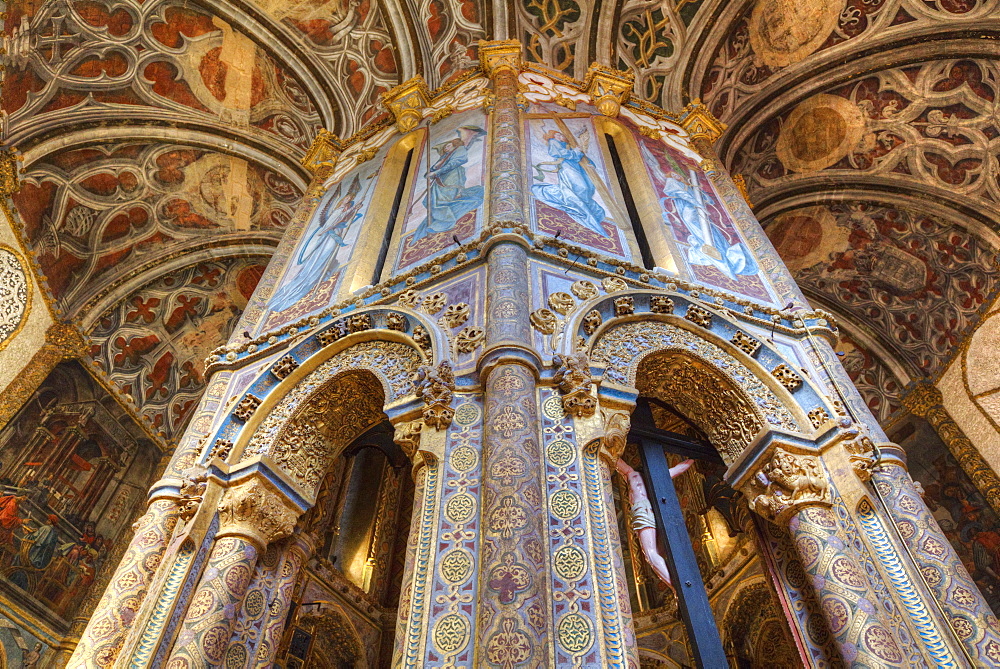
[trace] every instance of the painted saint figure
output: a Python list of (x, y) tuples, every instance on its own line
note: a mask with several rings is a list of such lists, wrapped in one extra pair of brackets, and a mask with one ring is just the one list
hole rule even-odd
[(272, 297), (268, 306), (271, 311), (278, 312), (286, 310), (308, 295), (322, 281), (330, 276), (339, 266), (336, 256), (338, 250), (348, 245), (345, 240), (352, 225), (363, 216), (362, 210), (366, 201), (367, 192), (374, 180), (370, 180), (363, 193), (359, 193), (361, 189), (359, 177), (355, 176), (348, 190), (338, 201), (333, 193), (317, 217), (318, 223), (310, 226), (311, 230), (294, 259), (291, 271), (286, 276), (290, 279), (278, 289)]
[(596, 186), (587, 171), (584, 161), (590, 161), (584, 150), (571, 145), (564, 133), (557, 130), (548, 130), (543, 136), (549, 154), (555, 161), (535, 164), (535, 180), (543, 180), (545, 172), (555, 172), (557, 176), (557, 184), (546, 183), (534, 184), (531, 189), (534, 196), (546, 204), (564, 212), (580, 225), (602, 236), (608, 235), (601, 224), (606, 214), (604, 208), (595, 200)]
[[(632, 528), (639, 538), (643, 554), (653, 570), (663, 582), (672, 587), (670, 575), (664, 557), (658, 552), (655, 520), (642, 475), (619, 458), (615, 467), (627, 480), (630, 490), (630, 502), (632, 517)], [(671, 479), (688, 470), (694, 463), (693, 459), (688, 459), (669, 469)]]
[[(658, 161), (645, 144), (640, 143), (645, 163), (663, 179), (661, 205), (664, 212), (668, 209), (667, 205), (672, 203), (675, 211), (687, 232), (686, 242), (688, 246), (687, 257), (690, 264), (714, 267), (731, 280), (736, 280), (738, 275), (754, 275), (758, 273), (758, 265), (746, 245), (739, 241), (732, 245), (719, 226), (711, 220), (705, 192), (701, 188), (696, 170), (689, 170), (688, 179), (663, 172)], [(670, 224), (664, 215), (665, 223)]]
[(469, 159), (469, 152), (475, 142), (487, 134), (483, 128), (467, 125), (456, 129), (457, 137), (434, 147), (440, 157), (427, 171), (428, 185), (423, 201), (428, 216), (418, 225), (411, 241), (417, 241), (431, 234), (450, 231), (464, 215), (483, 205), (484, 188), (480, 185), (466, 187), (466, 175), (465, 166)]

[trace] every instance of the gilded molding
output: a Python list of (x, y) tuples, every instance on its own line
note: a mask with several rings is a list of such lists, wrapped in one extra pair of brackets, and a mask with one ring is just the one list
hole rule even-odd
[(0, 196), (4, 197), (8, 197), (20, 191), (21, 186), (20, 177), (21, 168), (19, 164), (22, 158), (15, 149), (8, 148), (0, 150)]
[(584, 84), (587, 94), (591, 96), (598, 111), (605, 116), (616, 118), (619, 114), (621, 107), (629, 98), (634, 84), (634, 73), (630, 71), (619, 71), (595, 62), (590, 65), (585, 77)]
[[(680, 112), (679, 123), (690, 136), (692, 141), (696, 146), (703, 142), (711, 145), (715, 143), (728, 126), (716, 118), (699, 99), (695, 99)], [(704, 158), (712, 158), (705, 154)]]
[(508, 69), (518, 72), (522, 64), (522, 46), (520, 40), (495, 40), (493, 41), (480, 41), (478, 49), (481, 67), (492, 78), (499, 70)]
[(423, 118), (424, 109), (430, 106), (430, 94), (426, 83), (422, 76), (418, 74), (381, 95), (382, 103), (395, 119), (396, 128), (400, 134), (405, 134), (416, 128)]
[(342, 149), (341, 141), (335, 134), (322, 128), (316, 135), (301, 162), (302, 166), (311, 173), (321, 178), (334, 168)]

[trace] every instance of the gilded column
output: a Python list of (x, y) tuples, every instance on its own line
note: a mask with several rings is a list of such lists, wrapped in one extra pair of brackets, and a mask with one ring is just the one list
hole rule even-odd
[(157, 499), (150, 504), (147, 512), (134, 526), (135, 534), (81, 638), (67, 666), (76, 669), (90, 669), (113, 666), (154, 577), (178, 518), (178, 507), (174, 499)]
[(890, 630), (880, 619), (879, 602), (866, 575), (844, 537), (844, 533), (832, 508), (834, 492), (818, 457), (793, 454), (779, 447), (763, 465), (751, 484), (744, 489), (753, 511), (778, 524), (787, 524), (799, 560), (819, 602), (829, 632), (841, 656), (852, 667), (897, 667), (908, 666), (903, 653)]
[(995, 664), (1000, 665), (1000, 635), (997, 618), (986, 602), (951, 544), (938, 525), (905, 467), (901, 451), (894, 445), (881, 445), (882, 458), (872, 474), (872, 480), (924, 581), (929, 588), (951, 627), (971, 658), (988, 658)]
[(520, 117), (517, 105), (517, 79), (520, 63), (520, 44), (516, 42), (480, 42), (480, 58), (493, 80), (495, 101), (492, 117), (492, 152), (490, 226), (502, 238), (489, 248), (487, 257), (488, 289), (486, 300), (486, 349), (480, 363), (480, 373), (485, 392), (483, 439), (482, 533), (480, 557), (479, 610), (477, 625), (475, 666), (538, 666), (551, 664), (553, 636), (549, 606), (543, 497), (545, 489), (540, 460), (536, 387), (538, 359), (531, 346), (529, 317), (527, 253), (520, 236), (502, 234), (504, 230), (524, 226)]
[(931, 384), (922, 384), (917, 386), (903, 398), (903, 403), (911, 413), (926, 420), (934, 429), (963, 469), (986, 499), (995, 512), (1000, 513), (1000, 479), (943, 406), (943, 398), (940, 391)]
[(219, 506), (220, 528), (206, 566), (187, 609), (176, 641), (165, 666), (171, 669), (190, 669), (216, 666), (221, 663), (230, 640), (235, 616), (241, 607), (257, 563), (258, 556), (271, 542), (290, 535), (300, 511), (268, 484), (256, 477), (227, 490)]

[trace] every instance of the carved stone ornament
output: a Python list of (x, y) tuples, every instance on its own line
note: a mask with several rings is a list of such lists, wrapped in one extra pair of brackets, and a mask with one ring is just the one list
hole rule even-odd
[(587, 335), (592, 335), (601, 326), (603, 319), (600, 313), (596, 310), (592, 310), (587, 313), (583, 320), (582, 324), (584, 331)]
[(217, 458), (224, 461), (228, 458), (234, 445), (232, 441), (223, 439), (217, 439), (209, 455), (209, 460)]
[(588, 70), (585, 79), (587, 91), (594, 101), (595, 106), (601, 114), (613, 118), (618, 116), (621, 106), (628, 98), (633, 88), (634, 74), (630, 71), (619, 71), (597, 63), (593, 63)]
[(575, 299), (569, 293), (563, 292), (555, 292), (548, 296), (548, 303), (551, 308), (558, 313), (565, 315), (571, 312), (576, 307)]
[(491, 77), (501, 69), (510, 69), (515, 72), (519, 71), (521, 64), (521, 53), (522, 47), (519, 40), (497, 40), (493, 41), (479, 41), (478, 52), (482, 68)]
[(281, 380), (285, 379), (290, 374), (299, 367), (299, 363), (290, 355), (286, 355), (271, 366), (271, 373), (276, 377)]
[(401, 293), (397, 301), (400, 306), (408, 308), (416, 308), (421, 303), (422, 298), (415, 289), (409, 289)]
[(300, 515), (300, 511), (286, 498), (276, 490), (258, 478), (254, 478), (227, 489), (219, 506), (220, 528), (218, 536), (229, 536), (234, 535), (246, 538), (262, 550), (271, 543), (290, 535)]
[(674, 310), (674, 303), (671, 298), (664, 296), (652, 296), (650, 302), (650, 308), (652, 313), (661, 314), (672, 314)]
[(245, 422), (250, 418), (261, 403), (261, 400), (252, 394), (246, 394), (236, 406), (233, 413), (237, 418)]
[(797, 455), (778, 448), (757, 474), (751, 485), (749, 498), (751, 510), (774, 522), (784, 523), (804, 508), (811, 505), (831, 506), (828, 480), (817, 458), (813, 456)]
[(546, 308), (542, 308), (534, 311), (530, 315), (530, 320), (531, 324), (535, 329), (544, 334), (552, 334), (556, 329), (558, 322), (557, 318), (554, 312)]
[(423, 111), (429, 104), (429, 94), (426, 82), (421, 75), (417, 75), (403, 83), (382, 94), (382, 102), (395, 119), (397, 130), (403, 134), (410, 132), (419, 124), (423, 117)]
[(337, 321), (330, 327), (320, 332), (316, 335), (316, 339), (321, 346), (327, 346), (337, 341), (347, 335), (347, 324), (343, 321)]
[(784, 364), (780, 364), (772, 370), (772, 375), (786, 388), (790, 391), (798, 389), (802, 384), (802, 378), (788, 366)]
[(405, 332), (407, 325), (407, 319), (404, 315), (393, 312), (387, 313), (386, 320), (387, 328), (394, 331)]
[(459, 332), (456, 338), (456, 349), (461, 353), (471, 353), (478, 347), (485, 337), (485, 330), (477, 326), (468, 326)]
[(317, 174), (332, 171), (341, 151), (341, 143), (336, 134), (322, 128), (318, 133), (301, 161), (302, 166), (312, 173)]
[(186, 522), (194, 516), (200, 505), (207, 487), (207, 471), (203, 469), (190, 470), (180, 487), (178, 502), (178, 515), (181, 521)]
[(436, 293), (424, 298), (421, 304), (421, 309), (428, 314), (433, 315), (439, 312), (445, 305), (447, 301), (447, 296), (443, 293)]
[(364, 313), (366, 314), (358, 314), (350, 316), (347, 320), (348, 331), (351, 333), (361, 332), (372, 328), (372, 321), (371, 314)]
[(633, 314), (635, 309), (634, 304), (634, 298), (631, 296), (622, 296), (614, 300), (615, 315), (620, 317)]
[(867, 482), (871, 479), (872, 473), (875, 463), (875, 451), (874, 444), (871, 439), (867, 436), (862, 435), (855, 439), (845, 443), (845, 448), (849, 455), (849, 459), (856, 474), (862, 482)]
[(430, 351), (432, 347), (432, 341), (428, 332), (421, 326), (415, 326), (411, 335), (414, 341), (420, 349), (426, 352)]
[(761, 342), (740, 330), (737, 330), (730, 341), (731, 343), (742, 350), (748, 355), (752, 357), (761, 348)]
[(617, 462), (624, 452), (630, 427), (630, 412), (619, 410), (603, 410), (602, 414), (604, 421), (604, 435), (602, 441), (602, 449), (611, 462)]
[(458, 303), (448, 306), (440, 320), (449, 328), (455, 328), (459, 327), (469, 320), (470, 308), (467, 303)]
[(423, 412), (424, 420), (427, 425), (438, 430), (447, 428), (451, 423), (454, 416), (454, 409), (450, 406), (454, 395), (455, 385), (455, 378), (450, 361), (441, 361), (437, 368), (430, 365), (421, 365), (414, 376), (415, 395), (424, 401), (426, 406)]
[(597, 296), (599, 292), (595, 284), (586, 280), (579, 280), (572, 283), (570, 290), (576, 297), (582, 300), (590, 299)]
[(602, 286), (607, 293), (620, 292), (628, 289), (628, 284), (622, 279), (612, 275), (611, 277), (607, 277), (602, 280)]
[(412, 461), (419, 448), (421, 432), (424, 422), (419, 420), (400, 423), (394, 426), (394, 440), (408, 458)]
[(592, 379), (589, 359), (585, 353), (574, 353), (564, 357), (558, 356), (553, 356), (553, 362), (557, 367), (553, 380), (558, 386), (562, 394), (563, 410), (578, 417), (588, 417), (594, 414), (597, 404), (596, 398), (591, 394)]
[(686, 319), (704, 328), (709, 328), (711, 325), (712, 314), (707, 310), (694, 304), (688, 306), (685, 316)]

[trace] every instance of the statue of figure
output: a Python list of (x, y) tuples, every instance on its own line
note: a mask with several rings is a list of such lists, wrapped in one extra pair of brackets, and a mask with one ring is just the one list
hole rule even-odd
[[(632, 514), (632, 529), (638, 536), (643, 554), (657, 576), (665, 583), (672, 588), (671, 578), (663, 556), (658, 552), (655, 520), (642, 475), (619, 458), (615, 468), (627, 479), (630, 490), (630, 502)], [(691, 459), (687, 459), (669, 469), (671, 480), (690, 468), (695, 462)]]

